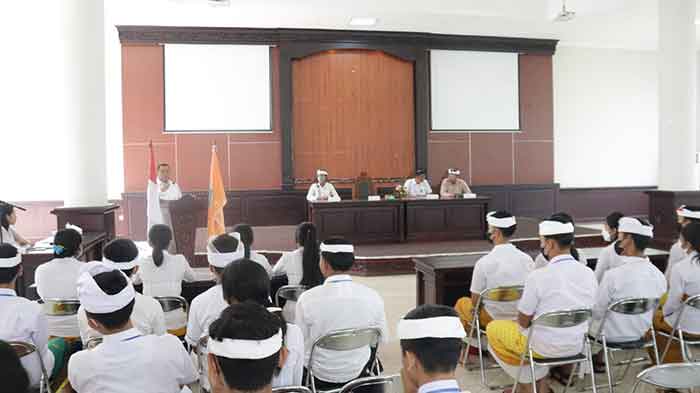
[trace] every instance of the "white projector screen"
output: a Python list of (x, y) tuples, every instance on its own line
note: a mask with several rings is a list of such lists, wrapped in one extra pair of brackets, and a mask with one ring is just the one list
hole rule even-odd
[(164, 74), (165, 130), (173, 132), (260, 131), (271, 131), (271, 108), (270, 55), (268, 46), (256, 45), (207, 45), (167, 44), (164, 50)]
[(432, 131), (516, 131), (520, 130), (519, 108), (518, 53), (512, 53), (443, 50), (430, 50), (431, 66), (431, 105)]

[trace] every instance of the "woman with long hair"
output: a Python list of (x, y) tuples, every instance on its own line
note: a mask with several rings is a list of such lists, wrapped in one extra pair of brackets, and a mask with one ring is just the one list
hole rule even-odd
[(252, 227), (244, 223), (236, 225), (233, 229), (233, 233), (238, 233), (240, 242), (241, 242), (244, 249), (244, 258), (249, 259), (261, 265), (270, 276), (272, 272), (272, 268), (268, 260), (265, 256), (254, 251), (252, 248), (254, 241), (254, 235)]
[(0, 201), (0, 243), (8, 243), (18, 248), (28, 246), (32, 244), (23, 238), (16, 230), (14, 226), (16, 225), (17, 219), (16, 213), (14, 205)]

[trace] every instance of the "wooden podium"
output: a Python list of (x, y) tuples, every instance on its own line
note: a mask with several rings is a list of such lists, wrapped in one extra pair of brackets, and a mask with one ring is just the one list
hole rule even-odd
[[(195, 249), (196, 231), (199, 226), (206, 226), (206, 222), (208, 203), (207, 199), (198, 199), (189, 194), (185, 194), (180, 200), (169, 201), (167, 207), (170, 212), (174, 237), (176, 244), (178, 253), (184, 255), (193, 267), (195, 263)], [(200, 221), (203, 216), (205, 220), (204, 224)], [(161, 201), (161, 203), (166, 203), (166, 201)]]

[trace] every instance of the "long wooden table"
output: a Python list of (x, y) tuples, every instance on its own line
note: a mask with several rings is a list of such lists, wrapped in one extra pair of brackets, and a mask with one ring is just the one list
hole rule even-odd
[(341, 236), (357, 244), (370, 243), (440, 240), (483, 239), (486, 231), (485, 216), (488, 210), (489, 197), (479, 197), (468, 199), (443, 199), (439, 200), (417, 199), (370, 201), (361, 201), (353, 200), (334, 202), (313, 202), (309, 204), (310, 220), (317, 226), (319, 237), (323, 239), (333, 236)]

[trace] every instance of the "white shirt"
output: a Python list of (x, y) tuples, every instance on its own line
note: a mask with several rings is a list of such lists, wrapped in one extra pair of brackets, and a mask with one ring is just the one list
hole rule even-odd
[[(474, 268), (470, 291), (479, 295), (483, 290), (504, 286), (523, 285), (534, 263), (531, 257), (518, 249), (513, 244), (507, 244), (495, 245), (489, 253), (478, 260)], [(492, 302), (484, 299), (484, 306), (486, 310), (493, 319), (517, 319), (517, 301), (511, 302)]]
[[(272, 277), (286, 275), (288, 279), (288, 285), (299, 285), (299, 284), (303, 278), (303, 247), (300, 247), (295, 250), (290, 252), (285, 252), (274, 266), (272, 272)], [(296, 321), (295, 315), (296, 301), (291, 301), (287, 300), (282, 312), (286, 321)]]
[[(596, 303), (593, 309), (593, 318), (597, 324), (601, 322), (609, 305), (614, 302), (627, 298), (659, 298), (666, 292), (667, 286), (666, 281), (662, 273), (652, 264), (648, 258), (630, 257), (619, 257), (622, 261), (620, 266), (609, 270), (605, 274), (598, 290)], [(610, 312), (604, 323), (604, 333), (608, 341), (615, 342), (635, 341), (641, 338), (651, 326), (654, 310), (640, 315), (627, 315)], [(598, 328), (591, 333), (597, 334)]]
[(375, 327), (380, 329), (383, 342), (388, 341), (388, 332), (383, 300), (376, 291), (363, 285), (353, 282), (351, 276), (343, 274), (327, 277), (324, 284), (308, 290), (299, 297), (296, 308), (296, 322), (304, 334), (305, 348), (305, 362), (307, 367), (313, 367), (314, 375), (323, 381), (335, 383), (344, 383), (358, 377), (369, 360), (370, 347), (340, 353), (319, 349), (314, 350), (314, 364), (308, 365), (312, 346), (317, 339), (334, 330), (342, 329)]
[[(20, 341), (33, 344), (41, 351), (41, 357), (47, 370), (52, 370), (54, 363), (53, 353), (48, 348), (48, 328), (46, 318), (41, 311), (39, 304), (17, 296), (15, 290), (0, 288), (0, 340), (9, 341)], [(31, 386), (38, 386), (42, 372), (38, 354), (34, 353), (21, 358), (21, 362), (28, 374)]]
[[(581, 309), (591, 309), (595, 301), (597, 283), (593, 271), (586, 266), (579, 263), (570, 255), (561, 255), (553, 258), (544, 268), (533, 271), (526, 280), (523, 296), (518, 305), (518, 310), (526, 315), (532, 315), (533, 319), (543, 314), (560, 310)], [(556, 357), (571, 356), (582, 352), (583, 336), (588, 330), (588, 323), (568, 328), (553, 328), (538, 326), (533, 331), (533, 335), (530, 339), (534, 351), (545, 357)], [(527, 334), (527, 330), (523, 330), (523, 334)]]
[(404, 187), (409, 197), (423, 197), (427, 195), (432, 193), (432, 189), (427, 179), (423, 180), (420, 184), (416, 183), (415, 177), (405, 181)]
[(136, 392), (169, 393), (179, 393), (182, 385), (194, 383), (197, 378), (197, 373), (187, 352), (177, 337), (167, 334), (162, 336), (144, 335), (134, 328), (119, 333), (104, 336), (102, 343), (93, 349), (80, 351), (71, 356), (68, 366), (68, 378), (74, 390), (81, 393), (131, 393)]
[(293, 324), (287, 323), (287, 329), (285, 339), (285, 345), (288, 351), (286, 362), (278, 374), (273, 376), (272, 385), (273, 388), (293, 386), (301, 386), (302, 382), (304, 362), (304, 340), (302, 332), (300, 328)]
[(626, 260), (622, 256), (618, 255), (615, 249), (615, 241), (604, 248), (601, 252), (597, 260), (596, 265), (594, 273), (599, 284), (603, 278), (605, 273), (610, 270), (622, 265)]
[[(143, 335), (162, 335), (166, 333), (165, 317), (162, 309), (159, 303), (153, 298), (136, 293), (135, 296), (135, 302), (132, 314), (130, 319), (134, 327), (140, 331)], [(103, 336), (101, 333), (93, 329), (89, 326), (87, 316), (83, 307), (81, 306), (78, 311), (78, 321), (80, 329), (80, 337), (84, 345), (91, 339)]]
[(163, 182), (159, 179), (158, 180), (159, 199), (164, 200), (178, 200), (182, 198), (182, 193), (178, 185), (170, 180), (168, 181), (169, 185), (165, 191), (161, 191), (161, 186)]
[(191, 282), (196, 279), (195, 273), (184, 256), (179, 254), (173, 255), (164, 250), (163, 254), (164, 258), (160, 267), (156, 266), (153, 259), (150, 255), (140, 261), (138, 270), (134, 275), (134, 284), (143, 283), (143, 294), (149, 296), (181, 296), (182, 281)]
[[(81, 268), (86, 264), (74, 258), (71, 257), (67, 258), (56, 258), (39, 266), (35, 272), (35, 280), (38, 296), (45, 300), (51, 299), (74, 300), (78, 300), (77, 291), (77, 281)], [(66, 316), (47, 316), (47, 320), (49, 325), (49, 335), (61, 337), (78, 337), (80, 333), (76, 314)]]
[(673, 244), (670, 250), (667, 265), (665, 272), (665, 276), (668, 282), (670, 283), (672, 272), (673, 267), (677, 264), (685, 259), (689, 254), (682, 247), (679, 239), (677, 242)]
[(3, 228), (5, 227), (0, 226), (0, 243), (7, 243), (14, 246), (14, 247), (19, 249), (19, 245), (16, 240), (16, 235), (15, 237), (16, 231), (14, 226), (10, 225), (8, 229)]
[[(672, 326), (676, 321), (683, 304), (683, 295), (692, 296), (700, 294), (700, 264), (696, 258), (697, 254), (693, 252), (682, 261), (676, 264), (673, 269), (667, 302), (665, 304), (663, 310), (665, 320)], [(700, 311), (689, 307), (683, 311), (682, 320), (680, 326), (684, 331), (693, 334), (700, 334)]]
[(271, 276), (272, 272), (272, 267), (269, 262), (267, 258), (263, 255), (251, 250), (250, 255), (250, 260), (251, 260), (261, 265), (265, 270), (267, 272), (268, 276)]
[(437, 381), (430, 382), (420, 386), (417, 393), (455, 393), (462, 392), (456, 380), (439, 380)]
[(334, 202), (340, 201), (341, 199), (334, 187), (331, 183), (327, 182), (322, 186), (318, 183), (313, 183), (310, 187), (307, 193), (307, 200), (311, 202), (318, 201), (320, 198), (325, 197), (327, 201)]
[[(536, 270), (546, 266), (550, 263), (549, 262), (544, 256), (542, 253), (539, 253), (535, 259), (531, 270)], [(585, 266), (587, 266), (587, 261), (584, 256), (580, 252), (579, 255), (579, 259), (577, 259), (577, 261)]]

